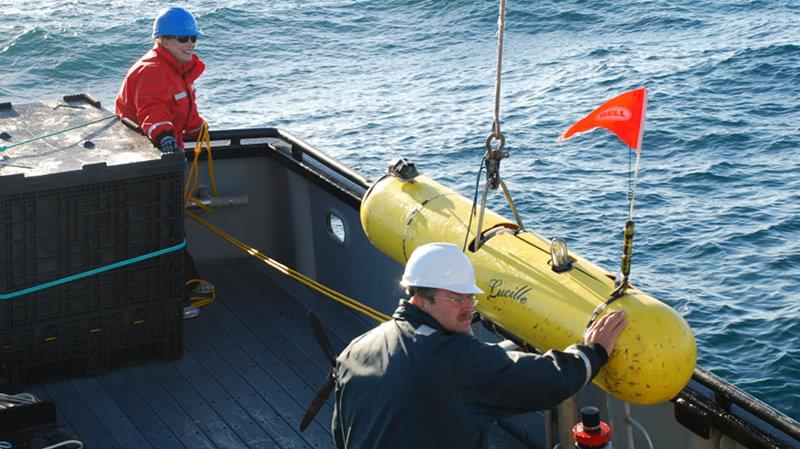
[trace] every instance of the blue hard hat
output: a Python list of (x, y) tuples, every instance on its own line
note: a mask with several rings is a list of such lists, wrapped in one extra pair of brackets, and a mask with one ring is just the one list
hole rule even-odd
[(186, 9), (179, 7), (169, 7), (161, 10), (156, 17), (153, 24), (153, 38), (164, 36), (193, 36), (202, 35), (198, 28), (197, 23), (193, 15)]

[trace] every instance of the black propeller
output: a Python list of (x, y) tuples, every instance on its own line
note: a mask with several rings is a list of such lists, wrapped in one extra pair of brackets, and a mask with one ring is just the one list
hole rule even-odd
[(313, 332), (320, 346), (331, 364), (331, 366), (325, 383), (315, 396), (302, 419), (299, 429), (302, 433), (310, 424), (321, 409), (334, 388), (336, 380), (335, 368), (336, 356), (322, 324), (313, 312), (309, 311), (307, 316)]
[(321, 322), (312, 311), (308, 311), (307, 317), (312, 328), (312, 330), (317, 340), (332, 366), (335, 366), (336, 360), (336, 355)]

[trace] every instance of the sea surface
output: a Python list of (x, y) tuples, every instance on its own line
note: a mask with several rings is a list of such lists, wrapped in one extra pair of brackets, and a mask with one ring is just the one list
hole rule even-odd
[[(606, 130), (597, 130), (558, 144), (555, 139), (572, 123), (613, 95), (644, 85), (648, 90), (647, 118), (635, 204), (636, 231), (631, 281), (673, 307), (689, 321), (698, 339), (700, 365), (796, 419), (800, 419), (800, 25), (800, 1), (630, 0), (508, 0), (499, 115), (509, 157), (502, 162), (500, 174), (509, 187), (526, 226), (547, 237), (562, 236), (573, 250), (611, 271), (618, 271), (633, 153)], [(208, 67), (198, 84), (200, 110), (213, 128), (281, 126), (371, 179), (379, 178), (392, 158), (402, 155), (415, 162), (419, 169), (471, 198), (493, 117), (497, 54), (497, 2), (476, 0), (397, 0), (191, 1), (203, 33), (196, 50)], [(58, 98), (67, 93), (90, 92), (110, 109), (126, 69), (149, 48), (152, 20), (162, 1), (0, 1), (0, 101), (23, 102)], [(501, 192), (491, 193), (490, 206), (511, 218)]]

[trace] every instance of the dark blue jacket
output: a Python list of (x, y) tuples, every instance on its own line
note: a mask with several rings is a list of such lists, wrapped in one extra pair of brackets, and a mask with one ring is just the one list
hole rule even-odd
[(573, 395), (594, 377), (608, 357), (601, 345), (576, 345), (561, 351), (550, 351), (543, 355), (504, 350), (496, 344), (482, 343), (471, 335), (448, 332), (430, 315), (403, 299), (391, 320), (354, 339), (337, 358), (337, 379), (332, 429), (335, 442), (339, 449), (444, 448), (470, 449), (488, 446), (488, 431), (493, 420), (515, 414), (551, 408)]

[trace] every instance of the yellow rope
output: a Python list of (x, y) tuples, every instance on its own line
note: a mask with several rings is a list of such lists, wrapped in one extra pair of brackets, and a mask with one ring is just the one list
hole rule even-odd
[(200, 157), (204, 146), (207, 152), (207, 163), (212, 191), (210, 193), (214, 196), (218, 195), (214, 171), (211, 142), (208, 125), (208, 123), (204, 122), (198, 134), (194, 149), (194, 157), (189, 170), (187, 174), (184, 192), (184, 206), (186, 206), (191, 202), (195, 204), (202, 209), (209, 210), (203, 205), (191, 196), (198, 186), (199, 180), (199, 170), (198, 166)]
[(187, 211), (186, 216), (195, 221), (220, 237), (249, 254), (255, 257), (277, 271), (290, 277), (296, 281), (318, 292), (323, 294), (353, 310), (357, 311), (364, 314), (378, 322), (388, 321), (391, 317), (376, 310), (320, 283), (267, 256), (256, 249), (242, 242), (201, 218), (193, 213)]
[(198, 308), (203, 307), (212, 303), (215, 301), (216, 294), (216, 290), (214, 286), (209, 282), (205, 280), (199, 279), (191, 279), (185, 282), (185, 284), (188, 288), (195, 284), (205, 284), (209, 285), (210, 289), (209, 295), (205, 296), (190, 296), (191, 305)]
[[(208, 154), (207, 159), (209, 170), (209, 175), (212, 186), (212, 195), (216, 196), (217, 192), (215, 178), (213, 170), (213, 163), (211, 141), (209, 131), (208, 123), (204, 121), (197, 136), (194, 151), (194, 157), (186, 176), (184, 190), (184, 210), (190, 203), (194, 204), (202, 210), (210, 212), (211, 208), (205, 205), (191, 194), (197, 189), (199, 181), (199, 161), (204, 146)], [(214, 302), (216, 294), (215, 287), (207, 281), (199, 279), (192, 279), (186, 282), (187, 287), (195, 284), (208, 283), (211, 287), (211, 294), (208, 296), (190, 296), (190, 301), (191, 305), (198, 308), (205, 306)]]

